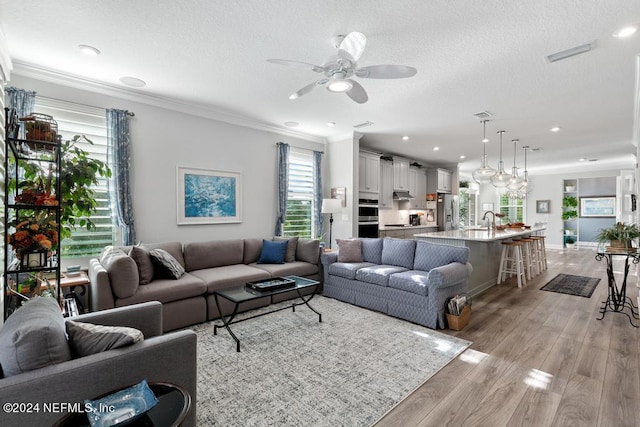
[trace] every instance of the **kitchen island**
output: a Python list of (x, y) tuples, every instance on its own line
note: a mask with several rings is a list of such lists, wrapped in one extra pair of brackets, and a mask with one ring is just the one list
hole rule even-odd
[(546, 228), (493, 230), (489, 231), (485, 228), (478, 228), (464, 229), (425, 233), (415, 234), (413, 238), (434, 243), (447, 244), (455, 246), (467, 246), (470, 250), (469, 261), (473, 268), (469, 281), (469, 294), (474, 297), (497, 283), (500, 262), (502, 250), (502, 241), (516, 237), (525, 237), (531, 235), (543, 235)]

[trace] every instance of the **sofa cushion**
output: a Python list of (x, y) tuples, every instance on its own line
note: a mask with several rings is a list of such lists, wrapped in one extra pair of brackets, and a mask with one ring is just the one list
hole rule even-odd
[(338, 253), (338, 257), (337, 261), (344, 263), (358, 263), (363, 262), (362, 245), (362, 241), (359, 239), (336, 239), (337, 244), (339, 249)]
[(275, 241), (263, 240), (263, 244), (260, 257), (257, 262), (259, 264), (282, 264), (285, 262), (285, 258), (287, 247), (288, 241), (281, 241), (277, 242)]
[(163, 249), (152, 249), (149, 253), (153, 263), (154, 263), (154, 269), (158, 271), (159, 275), (168, 278), (179, 279), (185, 272), (184, 268), (170, 253)]
[(185, 260), (183, 254), (183, 246), (181, 242), (164, 242), (166, 243), (144, 244), (149, 251), (155, 249), (162, 249), (166, 251), (170, 254), (186, 269)]
[(364, 262), (360, 263), (345, 263), (335, 262), (329, 265), (328, 270), (329, 275), (337, 276), (352, 280), (356, 278), (356, 272), (360, 269), (366, 267), (374, 266), (376, 264)]
[(300, 238), (297, 245), (296, 252), (296, 260), (308, 262), (316, 265), (319, 263), (320, 253), (319, 239), (314, 239)]
[(243, 263), (249, 265), (247, 264), (255, 263), (259, 259), (261, 252), (263, 239), (259, 238), (253, 238), (251, 239), (244, 239), (244, 250)]
[(374, 265), (369, 267), (364, 267), (357, 270), (356, 275), (356, 280), (382, 286), (388, 286), (389, 277), (393, 274), (405, 271), (408, 269), (402, 267), (391, 265)]
[(429, 271), (434, 268), (448, 264), (452, 262), (459, 262), (463, 264), (467, 263), (469, 256), (469, 248), (442, 244), (438, 244), (424, 241), (417, 241), (415, 254), (414, 269), (417, 270)]
[(254, 263), (249, 265), (251, 266), (263, 270), (269, 273), (272, 277), (293, 275), (302, 276), (307, 276), (316, 274), (320, 271), (318, 265), (299, 261), (289, 262), (281, 264), (260, 264)]
[(68, 320), (66, 322), (66, 328), (69, 338), (69, 345), (74, 357), (82, 357), (133, 344), (141, 341), (144, 339), (142, 332), (134, 328), (126, 327), (106, 326)]
[(148, 284), (153, 280), (154, 272), (154, 268), (152, 260), (148, 250), (143, 246), (132, 246), (128, 254), (132, 258), (136, 264), (138, 269), (139, 279), (139, 284), (144, 285)]
[(185, 273), (178, 279), (171, 279), (157, 278), (148, 285), (140, 285), (136, 294), (131, 297), (117, 300), (115, 306), (122, 306), (157, 300), (163, 303), (167, 303), (175, 301), (185, 300), (192, 297), (201, 296), (206, 293), (206, 285), (201, 279), (189, 273)]
[(383, 239), (383, 246), (381, 264), (399, 266), (408, 269), (413, 269), (415, 250), (415, 240), (387, 238), (389, 237)]
[(9, 316), (0, 330), (0, 362), (5, 378), (14, 375), (70, 360), (71, 356), (65, 333), (65, 324), (60, 307), (56, 299), (47, 297), (38, 297), (28, 301), (10, 316)]
[(271, 278), (271, 276), (267, 271), (255, 267), (241, 264), (225, 266), (194, 271), (190, 273), (204, 282), (208, 293), (212, 293), (216, 290), (245, 284), (249, 281)]
[(105, 269), (107, 271), (113, 292), (117, 298), (126, 298), (130, 297), (136, 293), (139, 285), (139, 274), (137, 265), (134, 260), (130, 257), (121, 249), (111, 247), (107, 247), (101, 252), (100, 262)]
[(189, 272), (202, 269), (238, 264), (242, 264), (244, 256), (244, 240), (237, 239), (231, 240), (217, 240), (187, 243), (184, 247), (185, 268)]
[(363, 261), (372, 263), (377, 264), (382, 264), (383, 238), (361, 238), (362, 243), (362, 247)]
[(285, 257), (285, 262), (294, 262), (295, 260), (297, 245), (299, 238), (297, 237), (290, 237), (290, 238), (278, 236), (274, 236), (273, 239), (275, 241), (287, 241), (287, 247)]
[(424, 296), (428, 295), (428, 290), (427, 286), (428, 278), (428, 272), (416, 270), (410, 270), (403, 272), (397, 273), (390, 276), (388, 285), (389, 287), (398, 289)]

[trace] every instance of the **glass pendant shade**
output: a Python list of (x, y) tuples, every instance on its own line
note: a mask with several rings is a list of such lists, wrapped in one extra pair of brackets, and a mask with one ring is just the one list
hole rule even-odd
[(483, 120), (483, 141), (482, 139), (483, 147), (483, 154), (480, 167), (472, 172), (472, 176), (475, 182), (479, 184), (486, 184), (491, 183), (491, 178), (496, 174), (496, 170), (491, 167), (487, 162), (486, 147), (486, 142), (488, 141), (486, 138), (486, 123), (489, 120)]
[(522, 178), (518, 176), (518, 169), (516, 165), (516, 147), (518, 139), (512, 140), (514, 147), (514, 163), (512, 168), (512, 172), (508, 180), (507, 188), (513, 191), (517, 191), (522, 187), (524, 183)]
[(491, 182), (495, 188), (504, 188), (508, 185), (510, 176), (504, 169), (504, 165), (502, 153), (502, 137), (505, 132), (506, 131), (502, 130), (497, 132), (500, 134), (500, 158), (498, 166), (498, 170), (496, 174), (491, 178)]

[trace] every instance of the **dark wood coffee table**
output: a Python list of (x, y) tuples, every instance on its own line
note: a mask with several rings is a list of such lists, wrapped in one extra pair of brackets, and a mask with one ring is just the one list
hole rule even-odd
[[(317, 281), (297, 276), (283, 276), (284, 278), (293, 280), (296, 284), (291, 287), (272, 290), (258, 291), (250, 288), (244, 285), (214, 291), (215, 302), (221, 317), (222, 324), (214, 324), (214, 335), (217, 335), (217, 329), (224, 327), (236, 342), (236, 350), (240, 353), (240, 341), (232, 331), (230, 325), (291, 308), (295, 313), (295, 307), (305, 305), (311, 310), (319, 316), (319, 322), (322, 322), (322, 315), (311, 306), (309, 302), (315, 295), (318, 289), (320, 283)], [(302, 302), (295, 302), (287, 306), (238, 320), (233, 321), (239, 309), (240, 304), (266, 297), (270, 297), (270, 304), (274, 303), (272, 296), (295, 290)], [(223, 315), (219, 301), (219, 298), (223, 298), (233, 303), (234, 307), (233, 312), (228, 316)], [(305, 295), (300, 291), (313, 287), (313, 292), (309, 294)]]

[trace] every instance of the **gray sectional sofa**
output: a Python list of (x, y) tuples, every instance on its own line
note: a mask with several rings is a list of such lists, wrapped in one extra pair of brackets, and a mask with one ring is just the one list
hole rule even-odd
[[(217, 240), (187, 243), (172, 242), (131, 247), (106, 247), (100, 257), (90, 261), (89, 272), (91, 287), (90, 298), (93, 311), (157, 300), (163, 304), (163, 327), (165, 332), (221, 317), (212, 294), (216, 290), (243, 284), (249, 281), (288, 275), (297, 275), (322, 282), (319, 241), (315, 239), (292, 238), (287, 240), (286, 262), (279, 264), (257, 263), (262, 253), (263, 239), (249, 239)], [(163, 249), (173, 256), (185, 271), (178, 279), (160, 276), (148, 253), (155, 249)], [(266, 297), (240, 306), (242, 311), (268, 305), (270, 300)], [(297, 293), (293, 291), (274, 296), (274, 302), (296, 297)], [(221, 308), (224, 314), (231, 314), (233, 305), (221, 299)]]
[(467, 283), (473, 267), (468, 262), (469, 252), (468, 248), (411, 240), (387, 238), (361, 238), (338, 242), (339, 251), (321, 254), (324, 273), (323, 295), (374, 310), (432, 328), (445, 328), (445, 300), (454, 295), (467, 292)]

